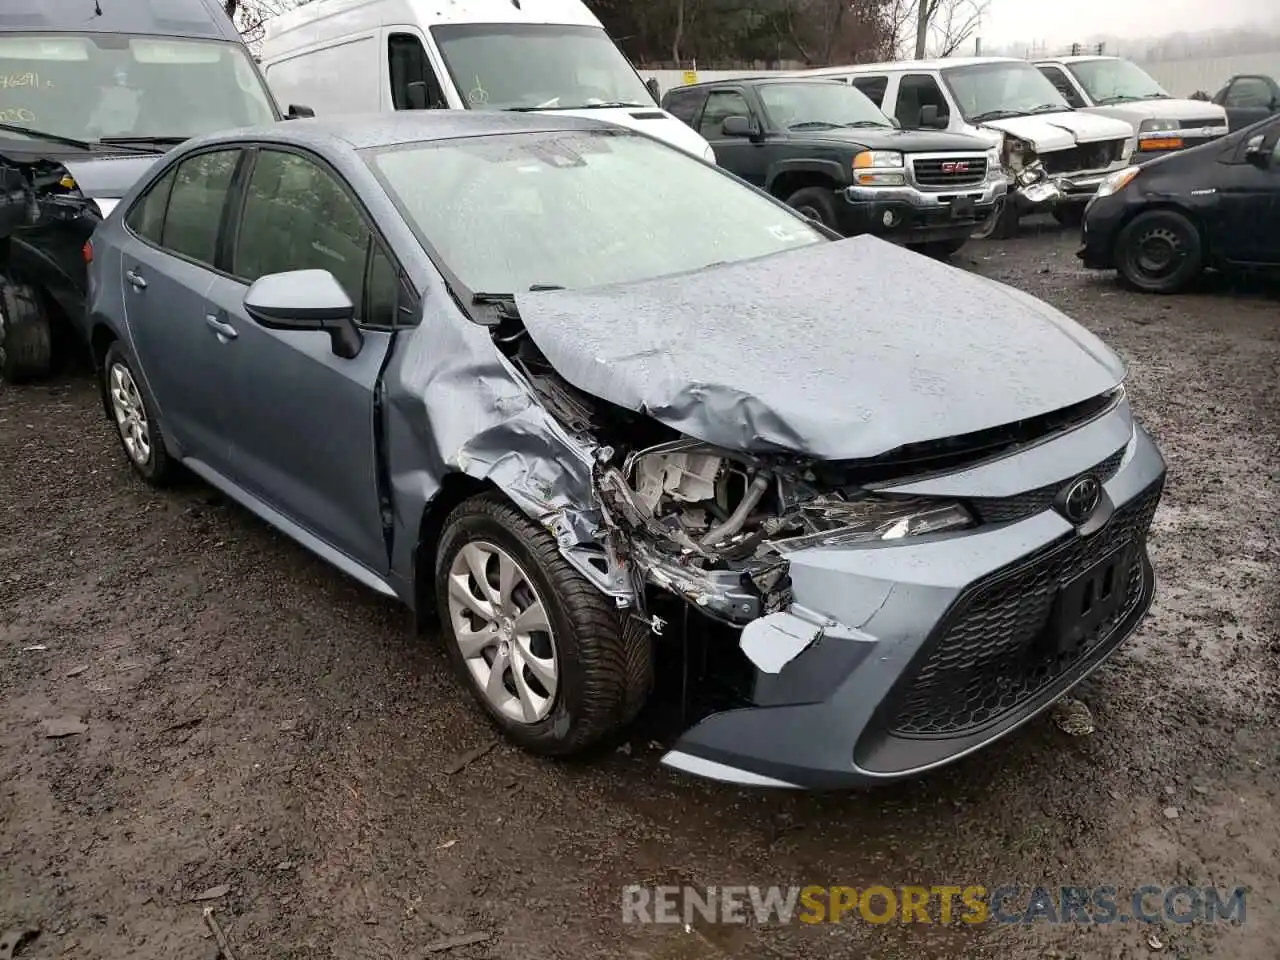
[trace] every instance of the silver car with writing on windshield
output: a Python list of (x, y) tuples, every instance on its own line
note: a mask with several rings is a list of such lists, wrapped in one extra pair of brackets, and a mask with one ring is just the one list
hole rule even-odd
[(371, 589), (401, 599), (438, 630), (461, 680), (511, 741), (546, 756), (576, 754), (623, 731), (648, 699), (656, 668), (707, 639), (700, 662), (731, 691), (677, 739), (663, 759), (673, 769), (752, 785), (853, 786), (918, 773), (975, 750), (1034, 716), (1111, 654), (1145, 615), (1155, 585), (1144, 542), (1165, 478), (1163, 458), (1130, 413), (1121, 361), (1094, 336), (1037, 299), (872, 238), (834, 240), (775, 200), (695, 158), (634, 133), (581, 118), (444, 113), (435, 115), (311, 120), (208, 137), (174, 150), (123, 203), (93, 239), (91, 312), (107, 407), (134, 470), (161, 485), (179, 462)]

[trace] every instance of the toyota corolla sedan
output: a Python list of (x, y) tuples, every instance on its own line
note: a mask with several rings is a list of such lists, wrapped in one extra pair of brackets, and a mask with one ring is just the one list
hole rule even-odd
[(636, 133), (583, 118), (439, 112), (431, 115), (311, 120), (202, 138), (167, 154), (97, 231), (91, 246), (91, 322), (107, 408), (134, 471), (161, 486), (181, 464), (370, 589), (401, 600), (438, 631), (461, 681), (509, 740), (541, 755), (573, 755), (620, 733), (646, 702), (663, 657), (726, 679), (712, 709), (697, 713), (662, 761), (690, 774), (759, 786), (844, 787), (915, 775), (979, 749), (1040, 712), (1113, 653), (1145, 617), (1155, 586), (1145, 540), (1166, 477), (1163, 459), (1129, 409), (1122, 362), (1097, 338), (1035, 298), (869, 237), (839, 240), (715, 167)]

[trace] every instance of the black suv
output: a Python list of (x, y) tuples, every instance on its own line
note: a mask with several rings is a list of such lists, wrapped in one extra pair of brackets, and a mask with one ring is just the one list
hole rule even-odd
[(858, 89), (838, 80), (766, 77), (689, 85), (669, 90), (661, 106), (700, 132), (712, 144), (720, 166), (788, 203), (805, 215), (845, 235), (873, 233), (934, 256), (946, 257), (960, 249), (977, 226), (995, 213), (1008, 188), (994, 147), (978, 137), (931, 131), (904, 131)]

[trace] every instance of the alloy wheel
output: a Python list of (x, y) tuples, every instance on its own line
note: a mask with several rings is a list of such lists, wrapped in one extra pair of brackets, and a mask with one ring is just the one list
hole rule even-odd
[(109, 370), (109, 389), (111, 406), (126, 452), (136, 465), (145, 466), (152, 456), (151, 432), (146, 412), (140, 393), (129, 368), (121, 363), (114, 363)]
[(471, 676), (493, 708), (516, 723), (535, 724), (545, 719), (554, 707), (558, 687), (559, 667), (554, 634), (543, 602), (527, 573), (505, 550), (489, 542), (477, 540), (465, 544), (455, 556), (449, 570), (448, 605), (453, 634)]

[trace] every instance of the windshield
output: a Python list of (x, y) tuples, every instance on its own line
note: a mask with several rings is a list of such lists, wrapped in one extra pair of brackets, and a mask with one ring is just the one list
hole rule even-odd
[(780, 127), (791, 129), (861, 126), (880, 126), (892, 128), (893, 124), (866, 96), (854, 87), (840, 82), (806, 83), (773, 83), (762, 85), (759, 89), (760, 97), (772, 122)]
[[(61, 34), (7, 34), (0, 37), (0, 122), (79, 140), (110, 138), (185, 138), (222, 129), (270, 122), (276, 118), (271, 101), (244, 48), (235, 43), (107, 34)], [(0, 137), (18, 137), (22, 135), (5, 131)]]
[(1002, 61), (947, 68), (941, 71), (965, 119), (974, 122), (1005, 116), (1067, 111), (1072, 109), (1051, 82), (1034, 65), (1021, 61)]
[(467, 24), (435, 27), (431, 30), (454, 84), (467, 107), (475, 109), (576, 109), (619, 105), (654, 107), (653, 97), (633, 68), (602, 28), (588, 26), (505, 24)]
[(786, 208), (683, 152), (636, 134), (599, 131), (511, 135), (412, 144), (370, 152), (368, 161), (423, 242), (470, 292), (520, 293), (537, 284), (577, 288), (638, 280), (755, 258), (826, 240), (824, 236)]
[(1164, 99), (1169, 97), (1168, 93), (1140, 67), (1129, 61), (1121, 59), (1100, 59), (1067, 63), (1068, 68), (1081, 84), (1095, 104), (1105, 104), (1144, 99)]

